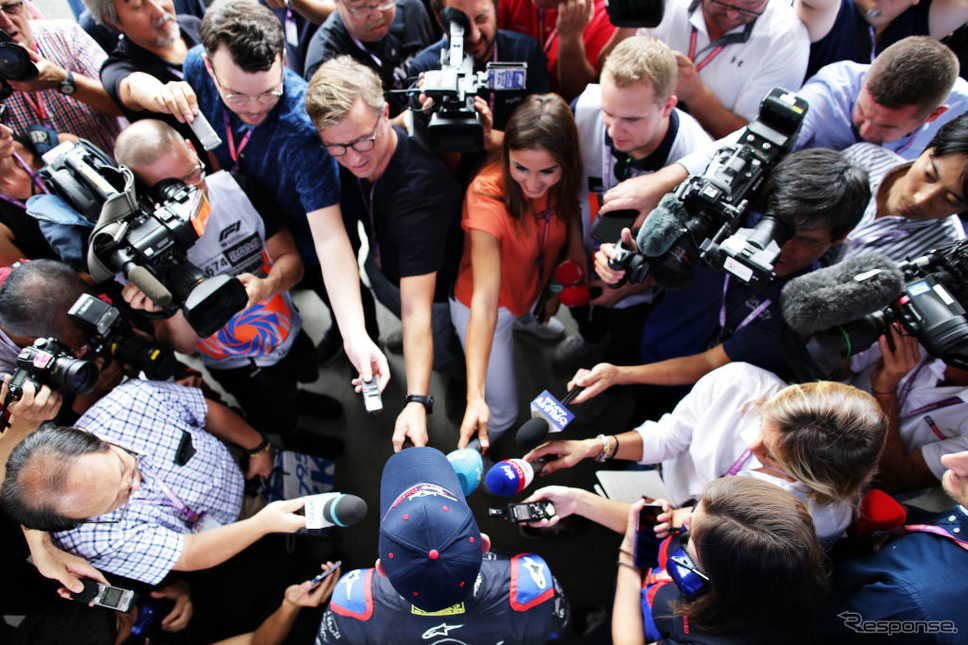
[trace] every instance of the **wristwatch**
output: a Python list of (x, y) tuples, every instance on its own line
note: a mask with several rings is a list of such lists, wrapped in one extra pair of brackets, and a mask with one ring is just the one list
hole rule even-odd
[(66, 96), (70, 96), (75, 92), (76, 88), (72, 71), (67, 70), (65, 79), (60, 82), (57, 89), (61, 93)]
[(413, 394), (406, 395), (406, 403), (415, 402), (421, 403), (425, 407), (427, 414), (432, 414), (434, 406), (434, 399), (432, 396), (428, 396)]

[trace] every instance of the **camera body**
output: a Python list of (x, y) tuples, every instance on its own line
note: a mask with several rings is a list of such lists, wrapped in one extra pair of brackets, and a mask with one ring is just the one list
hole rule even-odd
[(795, 226), (767, 212), (752, 228), (742, 228), (750, 203), (770, 172), (794, 144), (809, 105), (797, 94), (775, 87), (762, 101), (758, 116), (741, 134), (736, 144), (724, 146), (717, 151), (703, 175), (691, 176), (676, 188), (674, 195), (678, 204), (680, 232), (668, 250), (659, 256), (644, 258), (645, 269), (635, 253), (625, 250), (610, 263), (614, 269), (630, 271), (630, 281), (641, 282), (650, 271), (658, 284), (667, 288), (679, 288), (691, 284), (693, 267), (700, 261), (729, 272), (753, 287), (765, 286), (774, 276), (773, 269), (781, 247), (794, 234)]
[(166, 380), (175, 375), (178, 365), (172, 346), (154, 343), (136, 334), (129, 323), (121, 317), (120, 311), (115, 307), (100, 299), (88, 294), (82, 294), (67, 313), (68, 318), (89, 337), (91, 350), (101, 357), (116, 359), (123, 364), (134, 366), (152, 380)]
[(76, 210), (96, 224), (90, 236), (87, 254), (88, 269), (95, 281), (104, 282), (121, 273), (157, 305), (171, 315), (180, 307), (189, 323), (200, 337), (209, 337), (247, 304), (248, 298), (243, 285), (235, 278), (227, 276), (210, 276), (187, 259), (187, 252), (204, 230), (210, 206), (203, 192), (176, 179), (162, 180), (139, 200), (136, 194), (133, 172), (123, 166), (116, 165), (89, 141), (81, 140), (76, 143), (64, 142), (44, 155), (45, 167), (39, 174), (53, 192), (61, 196)]
[(484, 72), (474, 72), (474, 60), (472, 56), (464, 53), (464, 34), (470, 29), (466, 15), (460, 10), (447, 8), (441, 11), (441, 18), (448, 26), (450, 48), (441, 52), (441, 69), (424, 72), (422, 92), (433, 100), (432, 110), (427, 131), (431, 148), (439, 153), (477, 153), (483, 150), (483, 125), (479, 114), (474, 106), (474, 98), (483, 89), (494, 91), (520, 91), (526, 88), (527, 63), (488, 63)]
[(17, 357), (17, 368), (8, 384), (8, 396), (13, 400), (19, 400), (23, 394), (23, 385), (27, 382), (33, 383), (36, 390), (45, 385), (57, 390), (84, 395), (92, 392), (98, 377), (98, 370), (94, 362), (76, 358), (68, 347), (55, 338), (39, 338), (30, 346), (24, 348)]
[(805, 342), (797, 336), (786, 332), (782, 337), (783, 345), (796, 374), (802, 380), (824, 379), (840, 371), (842, 359), (858, 353), (871, 346), (883, 334), (890, 336), (890, 328), (896, 322), (909, 334), (916, 337), (929, 354), (962, 369), (968, 369), (968, 320), (964, 305), (968, 300), (968, 239), (929, 252), (920, 258), (906, 261), (898, 265), (905, 278), (904, 291), (897, 299), (881, 309), (867, 314), (859, 319), (815, 334)]
[(27, 82), (33, 81), (38, 76), (39, 71), (32, 61), (26, 49), (15, 42), (11, 36), (0, 29), (0, 101), (4, 100), (12, 94), (13, 90), (6, 81)]

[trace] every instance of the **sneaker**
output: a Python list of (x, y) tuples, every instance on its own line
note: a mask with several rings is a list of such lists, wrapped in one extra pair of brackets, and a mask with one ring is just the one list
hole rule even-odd
[(540, 323), (529, 313), (517, 319), (513, 324), (513, 328), (515, 332), (527, 333), (539, 339), (546, 340), (555, 340), (561, 338), (564, 334), (564, 325), (556, 317), (550, 317), (546, 323)]
[(343, 406), (338, 400), (325, 394), (300, 389), (297, 391), (293, 401), (293, 405), (298, 413), (302, 414), (323, 420), (333, 420), (339, 418), (343, 413)]
[(320, 364), (325, 366), (333, 362), (343, 351), (343, 340), (334, 323), (327, 331), (321, 341), (316, 345), (317, 361)]
[(589, 367), (603, 358), (608, 346), (609, 340), (607, 336), (596, 342), (588, 342), (579, 332), (567, 337), (556, 346), (553, 353), (552, 362), (553, 369), (562, 370), (566, 368)]
[(402, 330), (398, 330), (387, 337), (384, 344), (388, 352), (398, 355), (403, 354), (403, 334)]

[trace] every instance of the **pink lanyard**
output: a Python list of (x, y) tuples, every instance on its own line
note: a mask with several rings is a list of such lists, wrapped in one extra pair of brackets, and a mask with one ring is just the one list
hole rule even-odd
[(233, 132), (230, 123), (228, 110), (223, 107), (223, 115), (230, 155), (233, 164), (238, 165), (238, 160), (241, 156), (244, 149), (251, 138), (254, 129), (248, 130), (243, 137), (237, 149), (236, 149)]
[(929, 533), (952, 540), (957, 545), (966, 550), (968, 550), (968, 543), (954, 536), (940, 527), (932, 525), (908, 525), (902, 528), (906, 532), (918, 532)]
[[(720, 331), (716, 342), (723, 342), (726, 331), (726, 322), (727, 318), (726, 297), (730, 279), (728, 274), (724, 277), (723, 295), (719, 319), (720, 327)], [(771, 303), (771, 299), (766, 299), (745, 317), (733, 331), (733, 333), (737, 332), (755, 320)]]
[(723, 476), (735, 476), (751, 458), (753, 453), (747, 447)]
[(691, 26), (691, 31), (689, 53), (689, 57), (695, 64), (695, 68), (697, 73), (703, 69), (707, 65), (722, 51), (725, 45), (718, 45), (698, 63), (695, 63), (696, 47), (697, 39), (697, 30), (695, 26)]

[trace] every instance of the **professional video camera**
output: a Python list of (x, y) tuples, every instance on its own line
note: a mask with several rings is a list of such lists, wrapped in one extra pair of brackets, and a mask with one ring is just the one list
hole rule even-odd
[(13, 92), (7, 81), (24, 82), (34, 81), (40, 71), (32, 61), (26, 49), (15, 42), (10, 35), (0, 29), (0, 101), (4, 100), (10, 96)]
[(617, 244), (615, 255), (609, 264), (614, 270), (625, 270), (627, 279), (633, 283), (643, 281), (650, 270), (658, 284), (667, 288), (678, 288), (691, 284), (693, 267), (700, 259), (715, 268), (722, 268), (753, 287), (765, 286), (773, 277), (774, 263), (779, 255), (781, 245), (794, 234), (795, 227), (768, 212), (751, 228), (741, 228), (749, 203), (770, 172), (795, 142), (808, 107), (807, 102), (794, 93), (775, 87), (762, 101), (758, 116), (741, 134), (736, 144), (726, 145), (718, 150), (703, 175), (690, 177), (662, 200), (657, 208), (650, 213), (638, 235), (639, 254)]
[[(249, 301), (244, 286), (235, 278), (227, 276), (210, 276), (187, 260), (187, 251), (203, 232), (210, 208), (204, 193), (175, 179), (162, 180), (139, 202), (135, 192), (133, 175), (129, 169), (113, 164), (90, 142), (81, 140), (76, 143), (64, 142), (43, 156), (46, 166), (39, 174), (52, 191), (65, 199), (75, 210), (96, 223), (90, 236), (87, 257), (89, 272), (96, 281), (104, 283), (120, 271), (156, 304), (171, 315), (180, 306), (188, 322), (200, 337), (211, 336)], [(90, 216), (96, 212), (96, 221)]]
[[(889, 304), (859, 318), (818, 331), (805, 340), (802, 334), (811, 332), (810, 322), (803, 319), (813, 305), (811, 301), (824, 296), (817, 293), (816, 281), (834, 282), (827, 287), (827, 295), (848, 294), (853, 290), (878, 291), (877, 285), (864, 285), (864, 281), (874, 270), (867, 270), (848, 280), (848, 276), (832, 277), (839, 265), (817, 271), (792, 281), (784, 288), (782, 307), (789, 327), (781, 336), (781, 345), (797, 377), (804, 381), (836, 377), (840, 372), (842, 359), (868, 349), (881, 335), (888, 334), (892, 323), (899, 323), (908, 334), (916, 337), (929, 354), (963, 369), (968, 369), (968, 320), (964, 306), (968, 301), (968, 241), (962, 241), (928, 252), (925, 256), (893, 265), (904, 277), (898, 280)], [(833, 303), (828, 311), (816, 315), (827, 322), (849, 313), (852, 308), (849, 302)], [(855, 259), (868, 265), (872, 262), (861, 255)]]
[(447, 8), (441, 11), (441, 17), (448, 26), (450, 48), (441, 52), (441, 69), (424, 72), (421, 92), (433, 99), (432, 112), (428, 128), (429, 144), (435, 151), (443, 153), (475, 153), (483, 150), (483, 127), (481, 118), (474, 106), (474, 97), (483, 89), (494, 91), (520, 91), (526, 88), (527, 63), (488, 63), (484, 72), (474, 73), (474, 57), (464, 53), (464, 35), (470, 28), (467, 16), (460, 10)]
[(178, 363), (171, 345), (156, 344), (135, 333), (129, 323), (121, 317), (120, 310), (100, 299), (88, 294), (82, 294), (75, 302), (67, 313), (68, 318), (82, 331), (88, 336), (91, 350), (101, 357), (116, 359), (123, 364), (132, 366), (145, 373), (147, 377), (153, 380), (166, 380), (173, 376), (178, 368)]

